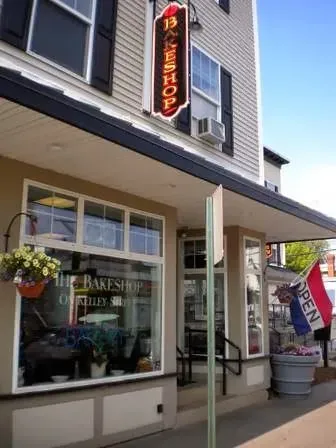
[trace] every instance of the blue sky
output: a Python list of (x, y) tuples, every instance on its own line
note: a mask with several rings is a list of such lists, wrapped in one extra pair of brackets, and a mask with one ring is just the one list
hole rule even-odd
[(263, 117), (263, 136), (265, 144), (290, 159), (291, 163), (283, 168), (282, 181), (282, 190), (284, 194), (336, 218), (336, 201), (335, 197), (336, 183), (336, 0), (258, 0), (258, 5)]

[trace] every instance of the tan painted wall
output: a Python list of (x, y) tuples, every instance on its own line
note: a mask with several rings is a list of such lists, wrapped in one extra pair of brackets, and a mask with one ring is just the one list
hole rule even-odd
[[(177, 402), (176, 395), (176, 378), (167, 378), (154, 381), (118, 386), (114, 385), (86, 390), (79, 389), (71, 392), (61, 392), (50, 395), (38, 395), (30, 397), (18, 397), (13, 400), (6, 400), (0, 401), (0, 423), (1, 447), (6, 448), (40, 448), (53, 447), (97, 448), (144, 435), (173, 427), (175, 423)], [(150, 396), (147, 401), (143, 396), (147, 389), (162, 390), (163, 415), (157, 414), (155, 402)], [(123, 416), (126, 424), (132, 425), (133, 429), (122, 431), (113, 423)], [(64, 442), (50, 445), (51, 433), (55, 433), (58, 427), (59, 439)], [(148, 420), (153, 419), (154, 423), (143, 426), (138, 426), (138, 422), (145, 421), (144, 414), (148, 415)], [(123, 408), (110, 406), (115, 396), (117, 402), (123, 401)], [(21, 440), (26, 435), (26, 440), (33, 441), (35, 443), (20, 444), (12, 442)], [(93, 433), (93, 438), (83, 441), (83, 433)], [(64, 444), (65, 440), (71, 439), (78, 439), (78, 444)], [(71, 413), (71, 408), (75, 410), (78, 405), (79, 401), (82, 407), (81, 412)], [(131, 413), (135, 406), (141, 407), (143, 412)], [(104, 414), (104, 408), (108, 407), (109, 412)], [(87, 425), (84, 431), (80, 429), (82, 425)], [(27, 434), (27, 425), (29, 421), (29, 430)], [(78, 428), (75, 433), (73, 427)], [(137, 399), (141, 401), (134, 404)], [(109, 429), (108, 434), (105, 427)], [(54, 434), (53, 439), (57, 439)]]
[[(21, 210), (23, 187), (23, 179), (26, 178), (71, 191), (88, 195), (92, 197), (109, 201), (141, 210), (165, 216), (166, 220), (166, 242), (165, 249), (166, 253), (165, 290), (165, 308), (163, 312), (165, 333), (165, 352), (164, 365), (166, 373), (176, 372), (176, 361), (175, 350), (170, 349), (176, 345), (176, 330), (175, 326), (176, 312), (175, 288), (170, 286), (176, 284), (176, 212), (173, 208), (146, 200), (117, 191), (49, 171), (41, 169), (12, 160), (0, 157), (0, 208), (1, 212), (0, 219), (0, 232), (4, 233), (12, 216)], [(0, 370), (0, 393), (11, 393), (12, 364), (12, 354), (14, 334), (15, 306), (15, 289), (12, 284), (0, 283), (0, 301), (1, 305), (0, 322), (0, 357), (2, 366)], [(17, 247), (19, 236), (19, 219), (13, 226), (10, 241), (10, 249)]]

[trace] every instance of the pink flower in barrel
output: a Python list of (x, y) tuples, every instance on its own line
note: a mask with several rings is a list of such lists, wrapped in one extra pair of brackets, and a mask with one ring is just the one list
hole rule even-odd
[(303, 345), (293, 344), (289, 344), (285, 346), (281, 346), (276, 349), (275, 353), (278, 354), (297, 356), (321, 356), (321, 352), (315, 347), (308, 347)]
[(34, 251), (30, 246), (23, 246), (23, 247), (15, 249), (10, 253), (0, 254), (0, 280), (5, 281), (12, 281), (16, 286), (21, 296), (28, 298), (37, 298), (41, 296), (46, 284), (57, 277), (60, 269), (60, 261), (47, 255), (41, 251)]

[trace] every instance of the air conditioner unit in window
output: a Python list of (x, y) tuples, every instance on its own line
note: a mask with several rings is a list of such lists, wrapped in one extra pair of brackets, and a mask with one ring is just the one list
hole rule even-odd
[(225, 142), (225, 127), (223, 123), (221, 123), (210, 117), (206, 117), (198, 120), (198, 136), (202, 139), (213, 144), (220, 144)]

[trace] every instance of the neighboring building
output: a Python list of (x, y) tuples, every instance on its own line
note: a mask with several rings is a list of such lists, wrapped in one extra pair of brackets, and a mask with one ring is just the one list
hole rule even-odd
[[(0, 227), (4, 232), (16, 213), (37, 215), (37, 234), (32, 234), (28, 216), (20, 214), (21, 222), (14, 221), (9, 242), (10, 249), (29, 243), (60, 259), (62, 265), (58, 280), (48, 286), (40, 299), (31, 300), (18, 296), (13, 284), (1, 283), (0, 344), (0, 441), (5, 448), (107, 446), (120, 441), (206, 418), (206, 385), (193, 384), (187, 388), (177, 387), (176, 346), (180, 357), (190, 359), (199, 381), (204, 381), (205, 361), (204, 341), (206, 318), (205, 199), (222, 183), (225, 248), (224, 261), (215, 267), (218, 380), (221, 386), (217, 398), (217, 413), (267, 399), (267, 390), (270, 384), (267, 289), (265, 285), (265, 244), (294, 240), (331, 238), (336, 236), (336, 221), (264, 187), (264, 174), (256, 2), (251, 0), (194, 0), (191, 18), (196, 23), (195, 10), (203, 28), (201, 33), (191, 32), (191, 105), (170, 122), (151, 116), (151, 74), (153, 17), (165, 8), (167, 1), (139, 0), (32, 0), (2, 0), (0, 23)], [(107, 364), (92, 363), (92, 346), (104, 352)]]
[[(290, 283), (298, 276), (285, 266), (286, 261), (285, 254), (285, 244), (276, 243), (267, 245), (266, 256), (267, 254), (267, 266), (265, 272), (267, 280), (267, 286), (269, 309), (269, 323), (270, 345), (271, 350), (277, 345), (285, 343), (291, 339), (290, 335), (294, 335), (294, 330), (292, 325), (288, 306), (280, 304), (277, 298), (273, 294), (278, 286), (286, 283)], [(264, 147), (264, 165), (265, 187), (281, 195), (281, 171), (283, 166), (288, 164), (289, 160), (267, 147)]]
[[(296, 275), (294, 272), (286, 268), (286, 261), (285, 244), (276, 243), (278, 244), (270, 244), (268, 248), (270, 252), (267, 256), (267, 267), (266, 271), (268, 286), (268, 300), (270, 305), (278, 305), (279, 303), (277, 298), (272, 295), (279, 284), (288, 283), (295, 279)], [(289, 160), (272, 150), (268, 147), (264, 146), (264, 181), (265, 187), (276, 193), (281, 194), (281, 171), (283, 166), (289, 164)], [(275, 318), (274, 313), (279, 314), (278, 309), (279, 307), (274, 308), (270, 307), (270, 319)]]

